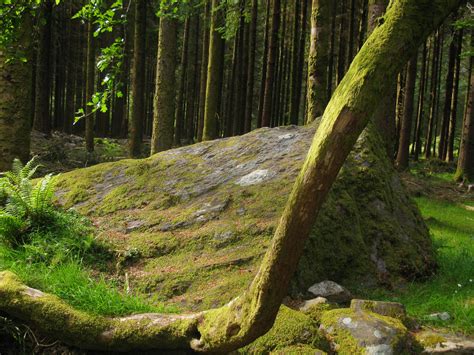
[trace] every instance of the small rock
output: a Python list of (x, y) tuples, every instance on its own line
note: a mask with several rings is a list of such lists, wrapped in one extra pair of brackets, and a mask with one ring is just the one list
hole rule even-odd
[(432, 330), (423, 330), (415, 335), (416, 339), (424, 348), (423, 354), (474, 354), (474, 339), (453, 334), (442, 333)]
[(399, 319), (403, 321), (406, 317), (406, 311), (404, 305), (394, 302), (386, 302), (366, 300), (353, 299), (351, 302), (350, 308), (355, 311), (370, 311), (381, 315)]
[(329, 303), (328, 302), (328, 300), (326, 298), (322, 297), (316, 297), (318, 298), (311, 299), (306, 301), (299, 306), (298, 309), (303, 312), (307, 312), (310, 308), (316, 305), (325, 304)]
[(237, 181), (237, 185), (244, 186), (248, 186), (258, 184), (270, 179), (274, 176), (274, 173), (273, 173), (268, 170), (256, 170), (252, 172), (251, 173), (244, 176)]
[(126, 234), (128, 234), (138, 229), (144, 225), (144, 222), (139, 220), (135, 221), (132, 221), (127, 223), (126, 230)]
[(225, 232), (216, 232), (213, 239), (216, 243), (216, 246), (219, 247), (223, 247), (229, 244), (229, 242), (231, 242), (234, 237), (234, 233), (231, 231), (227, 231)]
[(442, 312), (440, 313), (434, 313), (429, 315), (428, 318), (431, 320), (436, 320), (447, 321), (452, 318), (448, 312)]
[(350, 292), (340, 285), (332, 281), (325, 281), (312, 285), (307, 291), (317, 297), (322, 297), (326, 298), (329, 302), (342, 303), (348, 302), (351, 300), (352, 296)]

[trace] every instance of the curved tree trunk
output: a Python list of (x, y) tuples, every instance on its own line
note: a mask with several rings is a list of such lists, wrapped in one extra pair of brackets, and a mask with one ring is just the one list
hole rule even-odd
[(307, 239), (323, 203), (344, 162), (362, 131), (367, 125), (381, 95), (387, 94), (397, 75), (425, 38), (462, 0), (395, 0), (387, 13), (384, 24), (375, 30), (354, 60), (343, 80), (336, 90), (326, 109), (302, 169), (296, 181), (270, 246), (252, 283), (245, 292), (224, 307), (199, 314), (182, 316), (139, 315), (118, 319), (93, 318), (71, 309), (55, 298), (21, 285), (10, 273), (0, 274), (0, 310), (24, 320), (29, 320), (74, 345), (112, 350), (117, 349), (142, 349), (148, 347), (153, 349), (190, 348), (202, 352), (226, 353), (237, 349), (253, 341), (271, 328), (295, 270)]

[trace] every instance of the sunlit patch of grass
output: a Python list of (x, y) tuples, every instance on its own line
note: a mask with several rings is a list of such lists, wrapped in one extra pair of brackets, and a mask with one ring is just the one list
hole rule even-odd
[(19, 276), (21, 280), (31, 287), (56, 295), (76, 308), (92, 314), (108, 316), (115, 316), (146, 312), (168, 313), (178, 311), (175, 308), (149, 304), (144, 298), (127, 294), (119, 289), (118, 285), (104, 279), (95, 279), (90, 272), (78, 261), (72, 260), (62, 264), (50, 265), (43, 263), (30, 263), (26, 261), (23, 253), (10, 250), (0, 245), (0, 270), (10, 270)]
[[(435, 276), (424, 282), (416, 282), (409, 284), (402, 288), (391, 292), (380, 290), (369, 295), (370, 298), (376, 298), (400, 302), (405, 305), (410, 316), (414, 317), (424, 324), (444, 327), (469, 334), (474, 334), (474, 212), (470, 211), (455, 203), (447, 202), (424, 197), (415, 199), (430, 230), (438, 256), (439, 269)], [(452, 318), (447, 321), (434, 320), (429, 317), (433, 313), (448, 312)]]

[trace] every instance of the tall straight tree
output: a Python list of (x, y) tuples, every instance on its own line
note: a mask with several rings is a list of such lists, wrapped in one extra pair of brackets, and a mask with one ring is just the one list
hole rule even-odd
[(252, 124), (253, 102), (254, 95), (255, 63), (255, 57), (257, 34), (258, 8), (258, 0), (252, 0), (251, 16), (249, 32), (248, 39), (248, 52), (247, 83), (245, 105), (245, 120), (244, 131), (245, 133), (250, 132)]
[(40, 7), (40, 32), (37, 52), (36, 69), (36, 80), (34, 114), (34, 128), (49, 135), (51, 133), (52, 125), (50, 113), (51, 76), (51, 52), (52, 22), (53, 0), (42, 0)]
[(404, 170), (408, 167), (409, 159), (409, 150), (412, 124), (414, 109), (414, 97), (417, 74), (417, 65), (418, 57), (416, 54), (408, 63), (407, 75), (404, 98), (404, 107), (403, 114), (401, 118), (401, 124), (400, 135), (396, 160), (396, 165), (399, 170)]
[(224, 40), (219, 32), (219, 28), (223, 25), (223, 14), (220, 8), (220, 0), (212, 0), (212, 5), (211, 9), (212, 13), (211, 18), (209, 54), (206, 92), (204, 120), (203, 140), (210, 140), (218, 138), (218, 114), (223, 80), (222, 73), (224, 62), (223, 54), (225, 44)]
[(207, 0), (205, 3), (204, 17), (202, 29), (203, 33), (202, 40), (202, 47), (201, 70), (200, 77), (199, 100), (199, 110), (198, 114), (197, 135), (197, 141), (201, 142), (203, 138), (204, 123), (205, 103), (206, 98), (207, 76), (208, 69), (209, 51), (209, 44), (210, 36), (209, 32), (210, 20), (210, 5)]
[[(32, 86), (28, 84), (32, 82), (32, 67), (31, 62), (33, 58), (31, 54), (32, 41), (31, 34), (32, 18), (28, 11), (24, 11), (20, 16), (18, 20), (17, 28), (13, 42), (5, 48), (0, 47), (0, 172), (10, 170), (12, 162), (16, 157), (25, 163), (29, 160), (30, 150), (31, 115), (32, 105)], [(23, 56), (28, 61), (20, 60)]]
[(179, 79), (179, 84), (177, 98), (176, 100), (177, 104), (175, 116), (175, 123), (174, 144), (177, 146), (181, 145), (181, 142), (184, 130), (185, 100), (186, 83), (186, 79), (188, 64), (188, 54), (190, 31), (190, 17), (187, 17), (185, 21), (182, 44), (181, 53), (181, 69)]
[(414, 157), (415, 161), (417, 161), (421, 152), (421, 147), (422, 145), (421, 138), (423, 127), (424, 108), (426, 89), (427, 76), (428, 64), (427, 66), (428, 57), (426, 41), (423, 46), (422, 59), (421, 64), (422, 64), (419, 83), (419, 89), (417, 107), (417, 111), (415, 129), (413, 142), (412, 149), (412, 153)]
[(266, 75), (265, 82), (261, 84), (265, 86), (263, 99), (262, 122), (262, 126), (266, 127), (270, 126), (272, 115), (272, 100), (274, 92), (274, 85), (276, 70), (276, 62), (278, 55), (278, 36), (280, 24), (281, 0), (272, 0), (271, 11), (271, 30), (269, 34), (269, 41), (268, 56), (266, 68)]
[[(473, 65), (474, 57), (470, 55), (469, 65), (468, 84), (468, 88), (466, 96), (466, 101), (462, 132), (460, 149), (456, 173), (454, 178), (458, 181), (474, 182), (474, 107), (473, 109), (474, 101), (474, 80)], [(471, 40), (470, 38), (471, 48), (474, 44), (474, 36), (471, 29)]]
[(154, 109), (153, 124), (151, 144), (151, 155), (172, 148), (174, 136), (175, 98), (176, 90), (175, 85), (176, 59), (177, 47), (176, 49), (177, 37), (177, 20), (166, 17), (162, 17), (160, 20), (157, 61), (157, 66), (155, 86)]
[(137, 0), (134, 2), (135, 14), (134, 22), (135, 28), (133, 40), (133, 59), (131, 71), (131, 93), (133, 98), (131, 102), (131, 113), (129, 121), (129, 156), (133, 158), (138, 158), (141, 154), (142, 139), (145, 115), (146, 111), (145, 106), (146, 62), (146, 53), (147, 5), (147, 0)]
[(346, 70), (347, 60), (346, 62), (347, 55), (347, 51), (348, 37), (349, 33), (347, 23), (347, 12), (348, 8), (347, 4), (347, 0), (340, 0), (340, 14), (339, 19), (340, 17), (339, 28), (339, 42), (338, 55), (337, 76), (336, 81), (338, 85), (341, 82)]
[(317, 118), (321, 116), (324, 111), (328, 101), (327, 93), (328, 63), (330, 32), (331, 10), (331, 1), (327, 0), (312, 0), (310, 48), (308, 63), (307, 100), (307, 123), (312, 122)]
[[(87, 24), (87, 42), (86, 65), (86, 90), (85, 94), (87, 102), (92, 101), (92, 97), (95, 91), (95, 46), (93, 22), (90, 18)], [(85, 117), (85, 133), (86, 149), (89, 153), (94, 151), (94, 126), (95, 120), (93, 108), (91, 105), (86, 104)]]
[(438, 69), (440, 57), (440, 35), (438, 30), (433, 38), (432, 37), (433, 45), (431, 70), (430, 85), (430, 104), (429, 119), (427, 127), (425, 145), (425, 158), (430, 158), (432, 153), (432, 145), (435, 128), (437, 98), (438, 82)]

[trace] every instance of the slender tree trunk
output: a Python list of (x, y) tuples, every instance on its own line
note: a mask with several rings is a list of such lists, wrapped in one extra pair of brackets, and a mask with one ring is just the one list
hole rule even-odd
[(330, 48), (329, 52), (328, 73), (328, 77), (327, 84), (328, 82), (327, 94), (327, 98), (331, 98), (333, 92), (334, 66), (335, 62), (334, 59), (335, 55), (336, 37), (336, 33), (337, 5), (337, 1), (333, 1), (332, 10), (331, 17), (332, 15), (331, 30)]
[(78, 66), (81, 64), (80, 57), (81, 52), (79, 48), (80, 44), (78, 40), (79, 39), (80, 27), (78, 20), (71, 20), (72, 16), (76, 13), (76, 6), (75, 1), (71, 1), (68, 5), (68, 17), (70, 19), (68, 38), (70, 42), (69, 50), (69, 54), (67, 62), (67, 74), (66, 95), (64, 125), (64, 131), (71, 134), (75, 116), (75, 99), (77, 78)]
[[(86, 94), (85, 94), (87, 102), (91, 101), (93, 95), (95, 91), (95, 42), (93, 34), (94, 33), (93, 24), (90, 19), (88, 23), (87, 34), (87, 46), (86, 79)], [(94, 122), (95, 122), (93, 109), (91, 105), (86, 105), (85, 116), (85, 133), (86, 149), (89, 153), (94, 151)]]
[(160, 21), (157, 61), (157, 67), (155, 87), (154, 110), (154, 115), (152, 136), (151, 143), (151, 155), (166, 150), (171, 149), (173, 145), (174, 129), (175, 106), (176, 54), (177, 50), (176, 46), (177, 38), (177, 24), (176, 20), (163, 17)]
[(34, 119), (34, 128), (50, 136), (52, 125), (50, 111), (51, 76), (51, 47), (52, 25), (52, 18), (53, 0), (45, 0), (41, 2), (40, 13), (40, 17), (44, 20), (40, 30), (40, 35), (37, 53), (36, 70), (35, 108)]
[(441, 125), (440, 135), (438, 151), (438, 158), (445, 161), (447, 153), (447, 148), (449, 129), (449, 124), (451, 113), (452, 102), (454, 83), (454, 76), (456, 63), (457, 47), (457, 35), (453, 35), (452, 38), (449, 49), (449, 55), (445, 89), (445, 99), (442, 122)]
[(299, 52), (299, 42), (300, 32), (305, 31), (305, 24), (300, 22), (300, 15), (302, 6), (307, 6), (306, 1), (296, 1), (294, 5), (293, 21), (293, 25), (291, 45), (292, 45), (291, 52), (291, 74), (290, 99), (290, 118), (291, 122), (297, 122), (298, 120), (299, 100), (296, 96), (297, 92), (297, 86), (301, 86), (301, 81), (298, 80), (297, 72), (303, 70), (298, 66)]
[(348, 155), (373, 114), (380, 96), (388, 93), (396, 77), (424, 39), (454, 8), (460, 6), (461, 0), (394, 0), (388, 11), (384, 24), (377, 28), (356, 57), (325, 111), (320, 127), (316, 133), (302, 169), (295, 183), (269, 248), (253, 281), (244, 293), (223, 307), (193, 315), (169, 315), (149, 314), (111, 319), (91, 316), (76, 310), (57, 299), (25, 286), (10, 273), (0, 273), (0, 310), (23, 320), (28, 320), (34, 324), (46, 324), (48, 330), (60, 338), (68, 339), (71, 344), (85, 348), (114, 350), (155, 349), (194, 350), (202, 352), (229, 353), (250, 343), (269, 330), (273, 324), (283, 299), (287, 294), (290, 282), (296, 269), (308, 237), (331, 187)]
[(133, 43), (134, 52), (133, 57), (133, 62), (131, 70), (131, 92), (133, 99), (131, 105), (131, 115), (129, 121), (129, 155), (132, 159), (140, 157), (142, 148), (142, 141), (144, 122), (146, 116), (145, 101), (146, 73), (146, 52), (147, 4), (147, 0), (136, 0), (134, 4), (135, 10), (135, 19), (134, 17), (135, 29)]
[(460, 79), (461, 57), (462, 51), (463, 33), (462, 29), (457, 32), (456, 37), (457, 41), (456, 46), (456, 55), (455, 66), (454, 81), (453, 94), (451, 102), (451, 107), (449, 129), (448, 135), (447, 152), (446, 160), (450, 162), (454, 160), (454, 143), (456, 131), (457, 116), (458, 108), (458, 103), (459, 85)]
[(268, 59), (267, 63), (264, 95), (263, 101), (262, 122), (262, 126), (266, 127), (270, 126), (272, 116), (272, 112), (271, 108), (272, 104), (272, 99), (274, 92), (274, 84), (276, 71), (275, 67), (278, 54), (278, 35), (280, 24), (280, 17), (281, 5), (280, 0), (272, 0), (271, 31), (269, 37), (269, 42)]
[(257, 123), (257, 128), (262, 127), (262, 122), (264, 99), (266, 78), (267, 72), (268, 57), (269, 43), (271, 19), (270, 20), (271, 8), (272, 0), (266, 0), (266, 13), (265, 20), (266, 18), (265, 27), (264, 46), (264, 50), (262, 60), (262, 77), (260, 83), (259, 104), (258, 108)]
[(218, 8), (221, 0), (212, 0), (211, 12), (212, 10), (211, 20), (209, 52), (209, 57), (206, 92), (205, 107), (204, 121), (203, 140), (210, 140), (218, 138), (218, 117), (223, 78), (223, 71), (224, 59), (223, 55), (225, 43), (218, 30), (223, 25), (223, 12)]
[(362, 48), (366, 38), (368, 27), (368, 8), (369, 0), (361, 0), (362, 2), (362, 13), (360, 21), (359, 40), (359, 44), (358, 49)]
[(438, 31), (436, 35), (433, 39), (434, 42), (433, 47), (433, 52), (431, 70), (430, 106), (429, 119), (426, 136), (425, 147), (425, 158), (430, 158), (432, 153), (431, 146), (432, 148), (433, 137), (435, 130), (435, 125), (436, 103), (438, 82), (438, 69), (440, 49), (440, 36)]
[(427, 46), (425, 41), (423, 46), (422, 63), (421, 74), (420, 79), (418, 100), (417, 109), (416, 125), (415, 129), (412, 152), (414, 156), (414, 160), (417, 161), (421, 152), (421, 136), (423, 128), (423, 122), (424, 106), (426, 90), (427, 69), (427, 64), (428, 60), (427, 55)]
[[(32, 86), (28, 84), (32, 82), (32, 67), (31, 62), (33, 58), (31, 54), (32, 40), (32, 34), (31, 30), (33, 21), (29, 13), (23, 13), (18, 24), (18, 33), (14, 43), (8, 48), (0, 48), (0, 172), (9, 170), (14, 159), (18, 157), (24, 164), (29, 160), (30, 152), (31, 113), (32, 105)], [(9, 60), (11, 56), (19, 52), (23, 53), (28, 61), (24, 62), (18, 59)]]
[(356, 23), (357, 25), (357, 15), (356, 17), (357, 4), (358, 0), (350, 0), (350, 11), (349, 30), (348, 53), (348, 63), (350, 64), (353, 59), (355, 55), (356, 41), (357, 34), (356, 32), (357, 28)]
[(205, 12), (203, 24), (202, 56), (201, 63), (200, 86), (199, 92), (200, 94), (199, 102), (198, 125), (197, 139), (200, 143), (203, 139), (204, 121), (205, 107), (206, 93), (207, 79), (209, 56), (210, 25), (210, 5), (208, 1), (206, 1), (205, 6)]
[(417, 65), (418, 57), (416, 54), (408, 63), (407, 75), (404, 99), (404, 108), (401, 123), (400, 137), (399, 141), (398, 150), (396, 161), (397, 168), (400, 170), (404, 170), (408, 168), (409, 158), (409, 150), (413, 115), (414, 111), (414, 97), (417, 72)]
[(336, 81), (338, 85), (342, 80), (345, 74), (346, 69), (347, 45), (348, 38), (347, 17), (347, 0), (341, 0), (340, 4), (341, 4), (340, 20), (339, 27), (339, 39), (338, 60), (337, 77)]
[(308, 62), (307, 101), (307, 123), (312, 122), (322, 115), (327, 104), (328, 100), (326, 88), (327, 88), (328, 69), (328, 57), (329, 53), (328, 49), (330, 32), (331, 1), (325, 0), (312, 0), (311, 26), (310, 49)]
[[(474, 81), (473, 64), (474, 58), (472, 55), (469, 62), (468, 87), (466, 98), (466, 102), (463, 125), (460, 150), (455, 178), (456, 181), (474, 182), (474, 112), (473, 108), (474, 102)], [(474, 36), (471, 29), (471, 47), (474, 46)]]
[(187, 75), (186, 102), (185, 122), (186, 126), (186, 144), (192, 144), (194, 140), (195, 124), (195, 104), (197, 101), (196, 93), (197, 73), (198, 44), (199, 40), (199, 22), (197, 16), (192, 16), (190, 19), (190, 36), (192, 36), (191, 41), (189, 44), (188, 53), (189, 58), (188, 62)]
[(257, 29), (258, 13), (258, 0), (252, 0), (251, 19), (249, 32), (248, 55), (247, 87), (246, 91), (245, 116), (245, 123), (244, 132), (246, 133), (251, 131), (252, 125), (253, 101), (254, 95), (255, 63), (255, 58)]
[(174, 137), (174, 142), (175, 146), (180, 146), (183, 134), (184, 129), (185, 101), (184, 102), (186, 87), (186, 77), (188, 62), (188, 56), (187, 54), (189, 45), (190, 25), (190, 18), (188, 17), (185, 22), (181, 52), (181, 69), (179, 79), (179, 84), (177, 97), (176, 102), (175, 132)]

